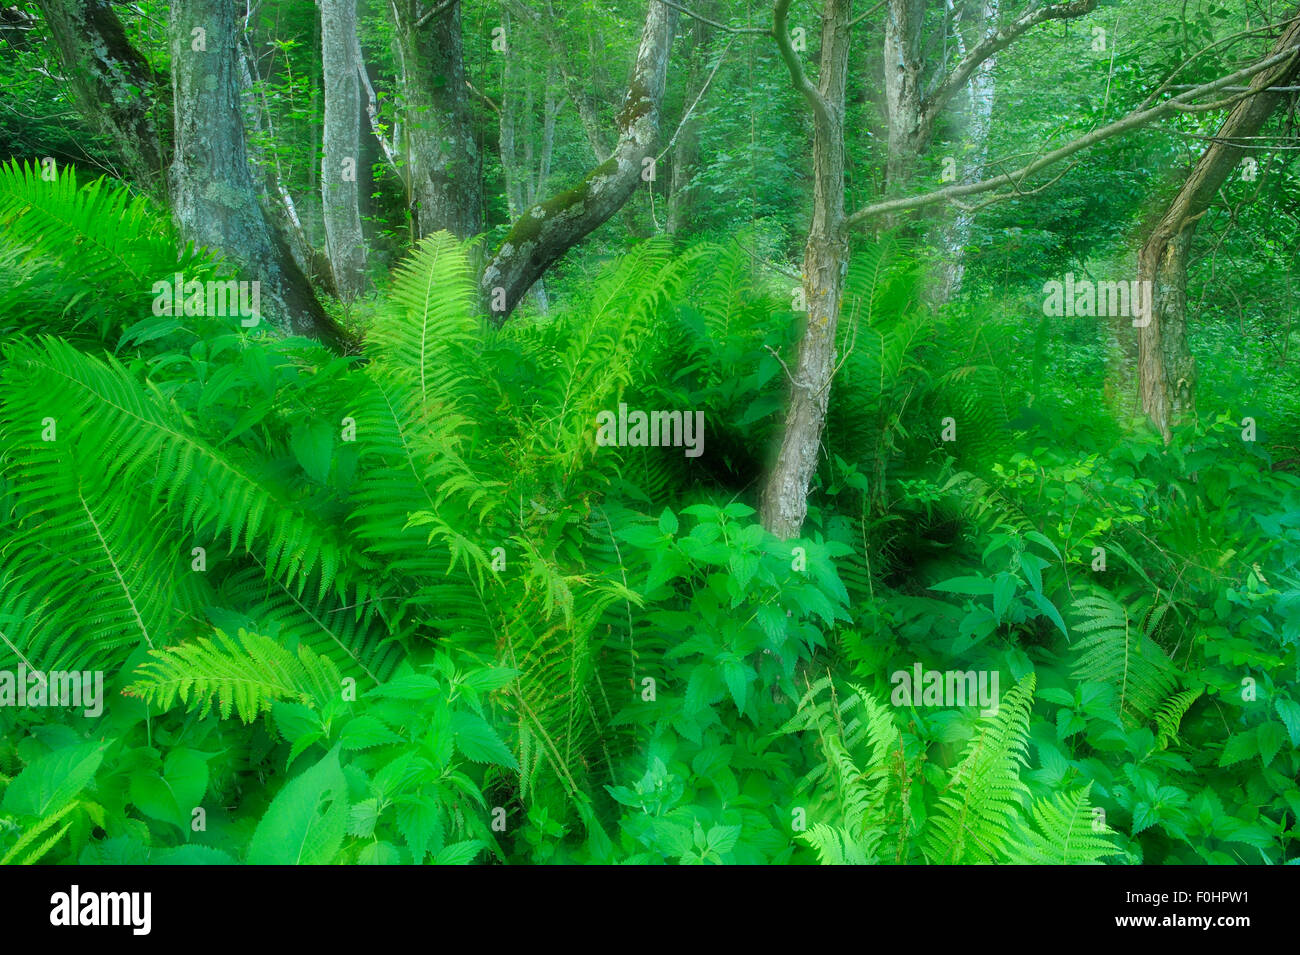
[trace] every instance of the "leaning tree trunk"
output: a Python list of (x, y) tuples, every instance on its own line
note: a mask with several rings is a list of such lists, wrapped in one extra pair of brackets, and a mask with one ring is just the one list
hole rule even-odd
[(619, 137), (612, 156), (589, 173), (576, 187), (531, 206), (514, 224), (487, 263), (480, 277), (480, 294), (491, 317), (503, 323), (535, 281), (561, 256), (616, 213), (627, 201), (642, 181), (643, 161), (654, 156), (660, 133), (660, 114), (676, 12), (658, 0), (649, 0), (649, 7), (634, 69), (622, 109), (616, 119)]
[(169, 29), (174, 101), (175, 156), (169, 172), (173, 214), (183, 238), (226, 255), (248, 280), (260, 281), (260, 298), (271, 321), (283, 330), (340, 344), (341, 333), (325, 314), (306, 279), (260, 206), (250, 169), (240, 103), (239, 64), (234, 0), (172, 0)]
[[(1152, 309), (1145, 326), (1138, 324), (1138, 364), (1139, 392), (1144, 413), (1159, 430), (1167, 444), (1171, 440), (1173, 423), (1192, 410), (1196, 370), (1187, 340), (1186, 317), (1187, 300), (1186, 287), (1188, 258), (1196, 226), (1222, 185), (1248, 151), (1240, 143), (1250, 144), (1270, 115), (1289, 98), (1287, 93), (1269, 88), (1291, 86), (1300, 76), (1300, 52), (1277, 67), (1257, 74), (1249, 85), (1253, 93), (1235, 106), (1165, 212), (1155, 224), (1139, 253), (1139, 281), (1151, 283)], [(1300, 18), (1293, 19), (1277, 42), (1272, 54), (1300, 48)]]
[(360, 212), (360, 134), (361, 112), (360, 63), (353, 57), (356, 50), (356, 0), (320, 0), (324, 97), (322, 177), (322, 206), (328, 256), (338, 295), (345, 301), (352, 301), (366, 289), (366, 249)]
[(43, 17), (52, 35), (64, 74), (70, 83), (81, 114), (90, 124), (120, 147), (129, 177), (147, 191), (162, 194), (165, 190), (164, 156), (157, 130), (150, 114), (148, 93), (154, 85), (148, 62), (129, 44), (121, 24), (107, 0), (37, 0)]
[(394, 24), (403, 114), (404, 150), (412, 213), (419, 237), (444, 229), (464, 239), (478, 234), (483, 228), (482, 156), (474, 133), (464, 66), (460, 3), (423, 5), (417, 0), (390, 0), (389, 8)]
[(813, 155), (813, 215), (804, 254), (803, 285), (808, 309), (805, 329), (791, 377), (779, 453), (766, 479), (761, 505), (761, 521), (768, 530), (785, 540), (799, 535), (806, 515), (808, 491), (816, 468), (836, 358), (836, 336), (842, 290), (848, 259), (844, 204), (845, 168), (844, 133), (845, 98), (850, 32), (848, 23), (851, 0), (825, 0), (819, 86), (814, 89), (798, 67), (786, 37), (785, 15), (790, 0), (777, 0), (776, 30), (795, 81), (812, 103), (815, 117)]

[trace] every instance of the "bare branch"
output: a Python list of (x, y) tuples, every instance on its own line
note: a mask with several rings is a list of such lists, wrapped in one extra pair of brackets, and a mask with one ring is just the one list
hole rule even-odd
[(423, 15), (415, 24), (415, 29), (421, 29), (431, 20), (442, 13), (447, 11), (453, 7), (460, 0), (445, 0), (438, 4)]
[(691, 18), (706, 24), (724, 32), (737, 35), (744, 34), (770, 35), (771, 31), (769, 29), (753, 27), (735, 27), (724, 24), (701, 15), (672, 0), (658, 0), (663, 4), (682, 13)]
[(673, 148), (681, 132), (705, 94), (723, 62), (735, 40), (734, 35), (728, 42), (695, 99), (683, 115), (681, 120), (668, 143), (656, 158), (661, 158)]
[(973, 183), (959, 184), (919, 195), (886, 200), (865, 206), (847, 218), (846, 225), (851, 228), (880, 216), (919, 208), (997, 189), (1002, 186), (1018, 187), (1020, 183), (1040, 170), (1108, 138), (1133, 130), (1177, 111), (1194, 98), (1215, 92), (1276, 66), (1300, 52), (1300, 47), (1294, 47), (1265, 58), (1250, 66), (1218, 79), (1186, 91), (1149, 109), (1135, 111), (1115, 122), (1096, 129), (1036, 159), (1016, 170)]
[(965, 87), (971, 76), (985, 61), (1008, 46), (1033, 27), (1050, 20), (1077, 18), (1090, 12), (1095, 8), (1097, 0), (1070, 0), (1070, 2), (1054, 4), (1031, 10), (1007, 26), (989, 34), (967, 52), (927, 98), (923, 111), (935, 117), (953, 96)]
[(831, 123), (830, 109), (825, 99), (817, 88), (807, 77), (791, 43), (787, 25), (788, 14), (791, 0), (777, 0), (774, 10), (774, 23), (772, 34), (778, 46), (781, 55), (790, 73), (794, 87), (808, 100), (820, 122)]

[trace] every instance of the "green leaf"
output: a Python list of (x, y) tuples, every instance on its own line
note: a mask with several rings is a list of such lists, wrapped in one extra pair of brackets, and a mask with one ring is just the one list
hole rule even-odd
[(502, 765), (518, 771), (518, 765), (516, 759), (489, 723), (481, 717), (471, 713), (457, 712), (451, 715), (450, 729), (453, 735), (456, 747), (465, 757), (476, 763)]
[(1281, 748), (1286, 736), (1286, 731), (1281, 723), (1270, 720), (1258, 725), (1257, 732), (1258, 747), (1264, 766), (1268, 766), (1273, 760)]
[(1293, 746), (1300, 747), (1300, 705), (1287, 697), (1278, 695), (1274, 699), (1274, 709), (1285, 725), (1287, 733)]
[(307, 864), (327, 864), (333, 860), (342, 843), (349, 820), (347, 784), (339, 762), (339, 748), (337, 744), (321, 761), (286, 784), (276, 796), (259, 823), (249, 844), (247, 862), (256, 865)]
[(43, 816), (57, 811), (76, 796), (90, 783), (102, 762), (106, 745), (96, 742), (59, 749), (32, 762), (8, 784), (2, 806), (4, 811), (20, 815)]
[(658, 523), (659, 529), (664, 535), (674, 535), (678, 532), (679, 524), (677, 517), (666, 507), (660, 516)]
[(480, 851), (484, 848), (484, 844), (478, 840), (468, 840), (451, 844), (447, 846), (437, 854), (434, 861), (435, 865), (467, 865), (471, 863)]
[(1255, 755), (1259, 750), (1255, 732), (1252, 730), (1231, 735), (1224, 748), (1219, 761), (1219, 766), (1228, 766), (1249, 758)]
[(363, 750), (382, 745), (403, 742), (402, 738), (373, 716), (363, 714), (349, 721), (341, 732), (340, 741), (345, 750)]

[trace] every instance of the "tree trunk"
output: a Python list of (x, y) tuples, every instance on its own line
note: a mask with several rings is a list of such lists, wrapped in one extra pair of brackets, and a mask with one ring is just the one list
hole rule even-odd
[(129, 177), (146, 191), (160, 195), (165, 192), (166, 180), (163, 148), (149, 109), (153, 79), (147, 60), (131, 46), (110, 4), (104, 0), (37, 0), (53, 39), (63, 71), (70, 83), (80, 111), (89, 124), (120, 147)]
[[(799, 535), (806, 515), (808, 492), (817, 464), (836, 357), (836, 336), (843, 282), (848, 263), (844, 200), (845, 168), (844, 131), (845, 98), (850, 32), (848, 24), (851, 0), (825, 0), (818, 89), (814, 90), (793, 64), (794, 53), (783, 50), (796, 81), (813, 104), (815, 118), (813, 153), (813, 215), (804, 254), (803, 284), (808, 311), (805, 329), (790, 382), (780, 450), (764, 484), (760, 513), (763, 526), (785, 540)], [(785, 37), (785, 14), (790, 0), (778, 0), (776, 30), (779, 37)]]
[[(1249, 144), (1271, 114), (1289, 98), (1287, 93), (1266, 90), (1274, 86), (1289, 86), (1300, 77), (1300, 53), (1274, 68), (1259, 73), (1251, 80), (1250, 89), (1259, 91), (1237, 103), (1163, 215), (1155, 223), (1139, 254), (1139, 281), (1151, 283), (1152, 309), (1144, 326), (1137, 318), (1139, 391), (1143, 411), (1169, 443), (1174, 423), (1192, 410), (1196, 370), (1187, 340), (1186, 319), (1186, 273), (1190, 249), (1197, 224), (1229, 175), (1249, 151), (1237, 143)], [(1300, 18), (1293, 19), (1272, 50), (1275, 55), (1300, 45)]]
[(356, 0), (320, 0), (324, 97), (322, 180), (322, 205), (328, 256), (338, 295), (345, 301), (352, 301), (366, 289), (366, 249), (360, 212), (360, 179), (363, 173), (360, 157), (361, 94), (360, 71), (363, 67), (355, 58), (356, 42)]
[(483, 227), (482, 157), (474, 133), (464, 66), (460, 4), (456, 2), (421, 22), (435, 7), (425, 10), (418, 0), (390, 0), (389, 8), (394, 20), (402, 100), (405, 155), (413, 216), (419, 237), (444, 229), (463, 239), (479, 234)]
[[(965, 126), (965, 145), (962, 152), (960, 181), (967, 183), (976, 182), (983, 178), (994, 103), (996, 53), (982, 62), (971, 75), (969, 82), (969, 100)], [(939, 234), (939, 246), (943, 253), (937, 282), (932, 294), (932, 304), (941, 304), (950, 300), (960, 288), (964, 277), (965, 249), (970, 240), (975, 214), (967, 210), (957, 209), (945, 218)], [(999, 14), (999, 0), (984, 0), (980, 16), (980, 29), (997, 22)], [(959, 54), (964, 57), (966, 50), (958, 27), (957, 35)]]
[(617, 121), (619, 139), (611, 157), (591, 171), (578, 186), (533, 205), (515, 223), (487, 263), (480, 278), (480, 294), (491, 317), (503, 323), (535, 281), (566, 252), (620, 210), (643, 180), (643, 160), (653, 157), (660, 135), (660, 112), (676, 15), (675, 10), (655, 0), (651, 0), (632, 78)]
[(260, 283), (260, 299), (270, 320), (285, 331), (324, 339), (338, 345), (343, 336), (325, 314), (306, 279), (263, 212), (253, 183), (240, 108), (239, 59), (234, 0), (172, 0), (169, 30), (174, 103), (175, 155), (169, 172), (173, 214), (183, 238), (227, 256), (247, 277)]
[(928, 124), (923, 106), (921, 39), (925, 10), (924, 0), (888, 0), (883, 42), (885, 106), (889, 120), (886, 173), (886, 191), (906, 185), (914, 173), (917, 161), (929, 138)]

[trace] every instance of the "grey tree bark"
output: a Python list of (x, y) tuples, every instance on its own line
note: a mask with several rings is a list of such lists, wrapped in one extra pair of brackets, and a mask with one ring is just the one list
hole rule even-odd
[(886, 180), (888, 190), (898, 190), (912, 178), (919, 158), (929, 148), (937, 118), (953, 97), (963, 89), (981, 65), (1037, 25), (1050, 20), (1078, 18), (1092, 11), (1098, 0), (1072, 0), (1040, 6), (1035, 4), (1025, 13), (1003, 26), (992, 20), (984, 26), (984, 36), (949, 69), (942, 69), (928, 79), (925, 75), (924, 38), (925, 0), (887, 0), (888, 10), (885, 21), (884, 54), (885, 105), (889, 123)]
[(323, 311), (306, 279), (260, 205), (250, 169), (240, 103), (239, 57), (234, 0), (172, 0), (169, 24), (174, 108), (175, 150), (169, 180), (173, 216), (183, 237), (225, 255), (249, 280), (259, 280), (262, 306), (270, 321), (284, 331), (320, 338), (336, 346), (343, 343), (344, 335)]
[(150, 94), (155, 84), (146, 59), (128, 43), (123, 27), (107, 0), (37, 0), (44, 20), (50, 30), (61, 66), (70, 83), (79, 110), (88, 123), (120, 146), (128, 177), (146, 191), (160, 195), (165, 193), (166, 184), (164, 147), (150, 113)]
[(424, 5), (417, 0), (390, 0), (389, 8), (394, 24), (403, 114), (403, 149), (412, 214), (419, 237), (444, 229), (464, 239), (477, 234), (483, 229), (482, 157), (474, 132), (464, 65), (460, 2)]
[[(970, 76), (964, 123), (965, 136), (960, 158), (960, 181), (967, 183), (979, 181), (984, 175), (995, 95), (995, 70), (997, 57), (995, 53), (981, 63)], [(938, 231), (938, 244), (943, 254), (939, 267), (938, 280), (932, 292), (932, 303), (937, 304), (948, 301), (961, 287), (965, 270), (965, 249), (971, 238), (975, 213), (964, 209), (958, 209), (945, 217)], [(997, 23), (1000, 0), (982, 0), (977, 20), (981, 24)], [(967, 50), (959, 25), (955, 33), (959, 55), (965, 57)]]
[(575, 187), (532, 205), (514, 224), (486, 264), (480, 276), (480, 294), (490, 316), (498, 323), (505, 321), (534, 282), (566, 252), (620, 210), (643, 180), (644, 160), (653, 159), (660, 135), (660, 113), (677, 11), (656, 0), (650, 0), (634, 70), (617, 122), (618, 140), (611, 157), (596, 167)]
[(367, 286), (366, 263), (367, 254), (360, 211), (360, 186), (364, 173), (361, 157), (361, 63), (354, 57), (359, 45), (356, 39), (356, 0), (320, 0), (324, 97), (323, 152), (321, 172), (322, 204), (328, 258), (338, 294), (345, 301), (353, 301)]
[(836, 359), (836, 338), (844, 278), (848, 263), (845, 205), (845, 158), (844, 121), (850, 35), (850, 0), (824, 0), (819, 84), (812, 85), (790, 44), (787, 23), (790, 0), (776, 0), (773, 30), (795, 85), (809, 103), (814, 115), (813, 170), (813, 214), (804, 253), (802, 280), (808, 311), (794, 369), (786, 368), (790, 384), (778, 456), (766, 477), (759, 513), (764, 527), (784, 540), (799, 535), (807, 512), (807, 497), (817, 462)]

